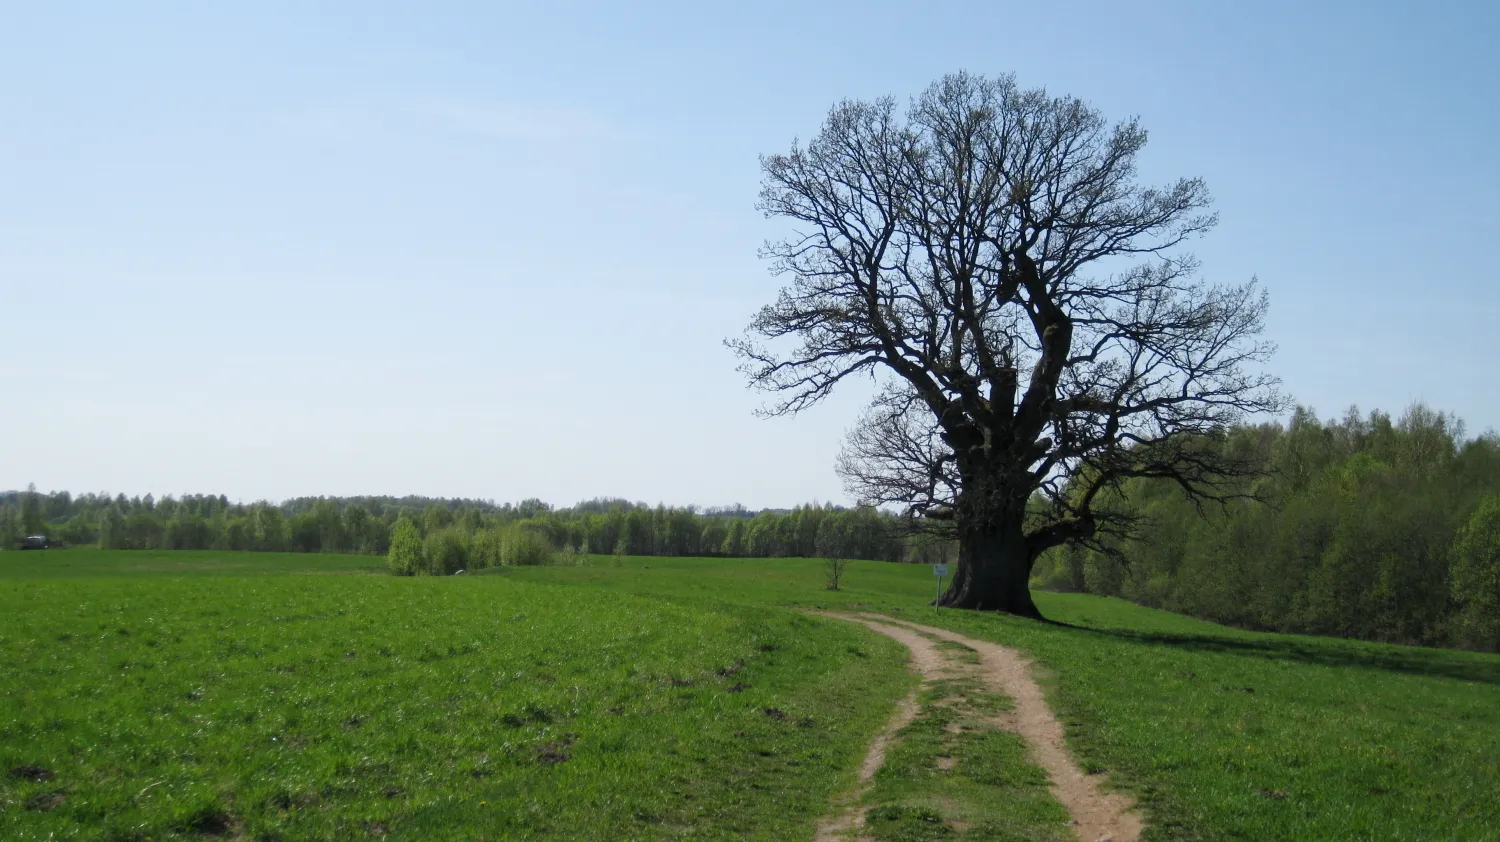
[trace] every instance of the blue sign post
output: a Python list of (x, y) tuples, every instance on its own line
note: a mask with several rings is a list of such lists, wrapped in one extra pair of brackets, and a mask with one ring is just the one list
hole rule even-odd
[(942, 586), (943, 579), (946, 575), (948, 566), (947, 564), (935, 564), (932, 571), (937, 579), (937, 588), (934, 601), (935, 613), (940, 609), (939, 602), (941, 598)]

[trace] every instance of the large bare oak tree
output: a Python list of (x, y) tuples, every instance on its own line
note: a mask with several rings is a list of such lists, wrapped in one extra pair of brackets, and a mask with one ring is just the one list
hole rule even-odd
[(1222, 476), (1239, 472), (1212, 440), (1243, 415), (1279, 407), (1275, 380), (1257, 369), (1273, 350), (1260, 336), (1268, 300), (1255, 284), (1211, 285), (1198, 279), (1196, 261), (1178, 247), (1215, 225), (1206, 188), (1195, 178), (1155, 188), (1137, 183), (1136, 162), (1147, 135), (1134, 119), (1111, 125), (1084, 101), (1018, 88), (1011, 79), (959, 74), (945, 76), (903, 110), (894, 99), (838, 104), (810, 143), (764, 159), (760, 208), (770, 217), (789, 220), (794, 234), (766, 246), (765, 253), (791, 282), (732, 345), (752, 383), (775, 394), (767, 414), (793, 414), (820, 401), (851, 374), (871, 373), (884, 388), (848, 442), (839, 467), (852, 491), (871, 503), (900, 505), (927, 523), (943, 523), (960, 542), (958, 570), (940, 604), (1039, 616), (1027, 584), (1034, 562), (1043, 550), (1069, 541), (1091, 541), (1120, 524), (1101, 503), (1101, 494), (1131, 477), (1167, 477), (1201, 500), (1217, 496)]

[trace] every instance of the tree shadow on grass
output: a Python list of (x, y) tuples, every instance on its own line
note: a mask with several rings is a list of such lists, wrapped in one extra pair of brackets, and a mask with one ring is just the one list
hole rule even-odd
[(1149, 632), (1089, 627), (1048, 620), (1048, 624), (1083, 633), (1108, 637), (1132, 644), (1173, 647), (1189, 651), (1220, 653), (1344, 668), (1353, 667), (1500, 685), (1500, 657), (1449, 650), (1418, 647), (1402, 647), (1333, 638), (1312, 640), (1305, 638), (1274, 639), (1215, 635)]

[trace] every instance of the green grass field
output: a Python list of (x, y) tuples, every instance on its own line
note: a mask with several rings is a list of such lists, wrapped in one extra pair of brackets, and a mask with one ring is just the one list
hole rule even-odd
[(0, 551), (0, 580), (137, 576), (145, 574), (200, 575), (251, 575), (341, 573), (386, 573), (384, 559), (371, 556), (293, 553), (258, 553), (185, 550), (181, 551), (102, 551), (86, 548), (42, 551)]
[[(166, 573), (48, 581), (31, 572), (5, 585), (0, 607), (0, 769), (45, 768), (45, 781), (8, 776), (0, 786), (0, 839), (164, 839), (215, 836), (275, 839), (665, 838), (786, 839), (812, 824), (862, 754), (868, 736), (885, 718), (887, 693), (907, 681), (898, 645), (786, 611), (746, 606), (712, 610), (605, 591), (584, 596), (574, 589), (496, 577), (425, 579), (361, 576), (179, 576)], [(256, 557), (233, 556), (224, 572), (254, 572)], [(139, 557), (119, 561), (138, 571)]]
[[(1018, 647), (1036, 657), (1077, 756), (1143, 802), (1152, 839), (1500, 840), (1500, 657), (1238, 631), (1102, 598), (1043, 594), (1037, 600), (1053, 624), (933, 609), (927, 568), (855, 563), (840, 593), (823, 591), (820, 564), (806, 560), (594, 559), (585, 567), (508, 569), (438, 580), (367, 575), (379, 561), (365, 557), (117, 552), (0, 553), (0, 773), (29, 766), (48, 771), (0, 777), (0, 838), (493, 839), (808, 839), (832, 796), (848, 787), (867, 741), (911, 684), (898, 645), (850, 624), (801, 616), (791, 606), (880, 611)], [(918, 769), (935, 747), (932, 714), (914, 723), (870, 797), (872, 826), (885, 839), (1037, 839), (1036, 827), (1057, 821), (1012, 741), (975, 739), (961, 748), (994, 773), (964, 786), (995, 787), (997, 805), (1017, 798), (1013, 834), (1000, 821), (958, 831), (921, 812), (942, 803)]]

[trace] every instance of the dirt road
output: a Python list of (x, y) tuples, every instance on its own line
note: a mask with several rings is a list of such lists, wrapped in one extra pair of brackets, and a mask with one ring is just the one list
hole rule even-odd
[[(852, 615), (813, 611), (821, 616), (860, 623), (905, 645), (912, 652), (912, 667), (927, 682), (967, 675), (978, 678), (989, 691), (1011, 697), (1015, 709), (1001, 721), (1002, 726), (1019, 734), (1025, 740), (1031, 760), (1048, 773), (1052, 795), (1066, 808), (1074, 821), (1073, 830), (1083, 842), (1138, 842), (1144, 825), (1128, 797), (1101, 789), (1099, 776), (1086, 775), (1075, 763), (1065, 744), (1063, 728), (1047, 705), (1041, 689), (1032, 678), (1029, 662), (1014, 650), (987, 641), (971, 639), (947, 630), (873, 614)], [(915, 692), (903, 701), (897, 713), (873, 742), (860, 770), (858, 787), (839, 801), (835, 813), (820, 823), (815, 838), (818, 842), (846, 839), (863, 824), (863, 811), (857, 802), (866, 793), (897, 732), (911, 722), (916, 713)], [(978, 665), (947, 657), (937, 644), (938, 640), (954, 642), (978, 653)]]

